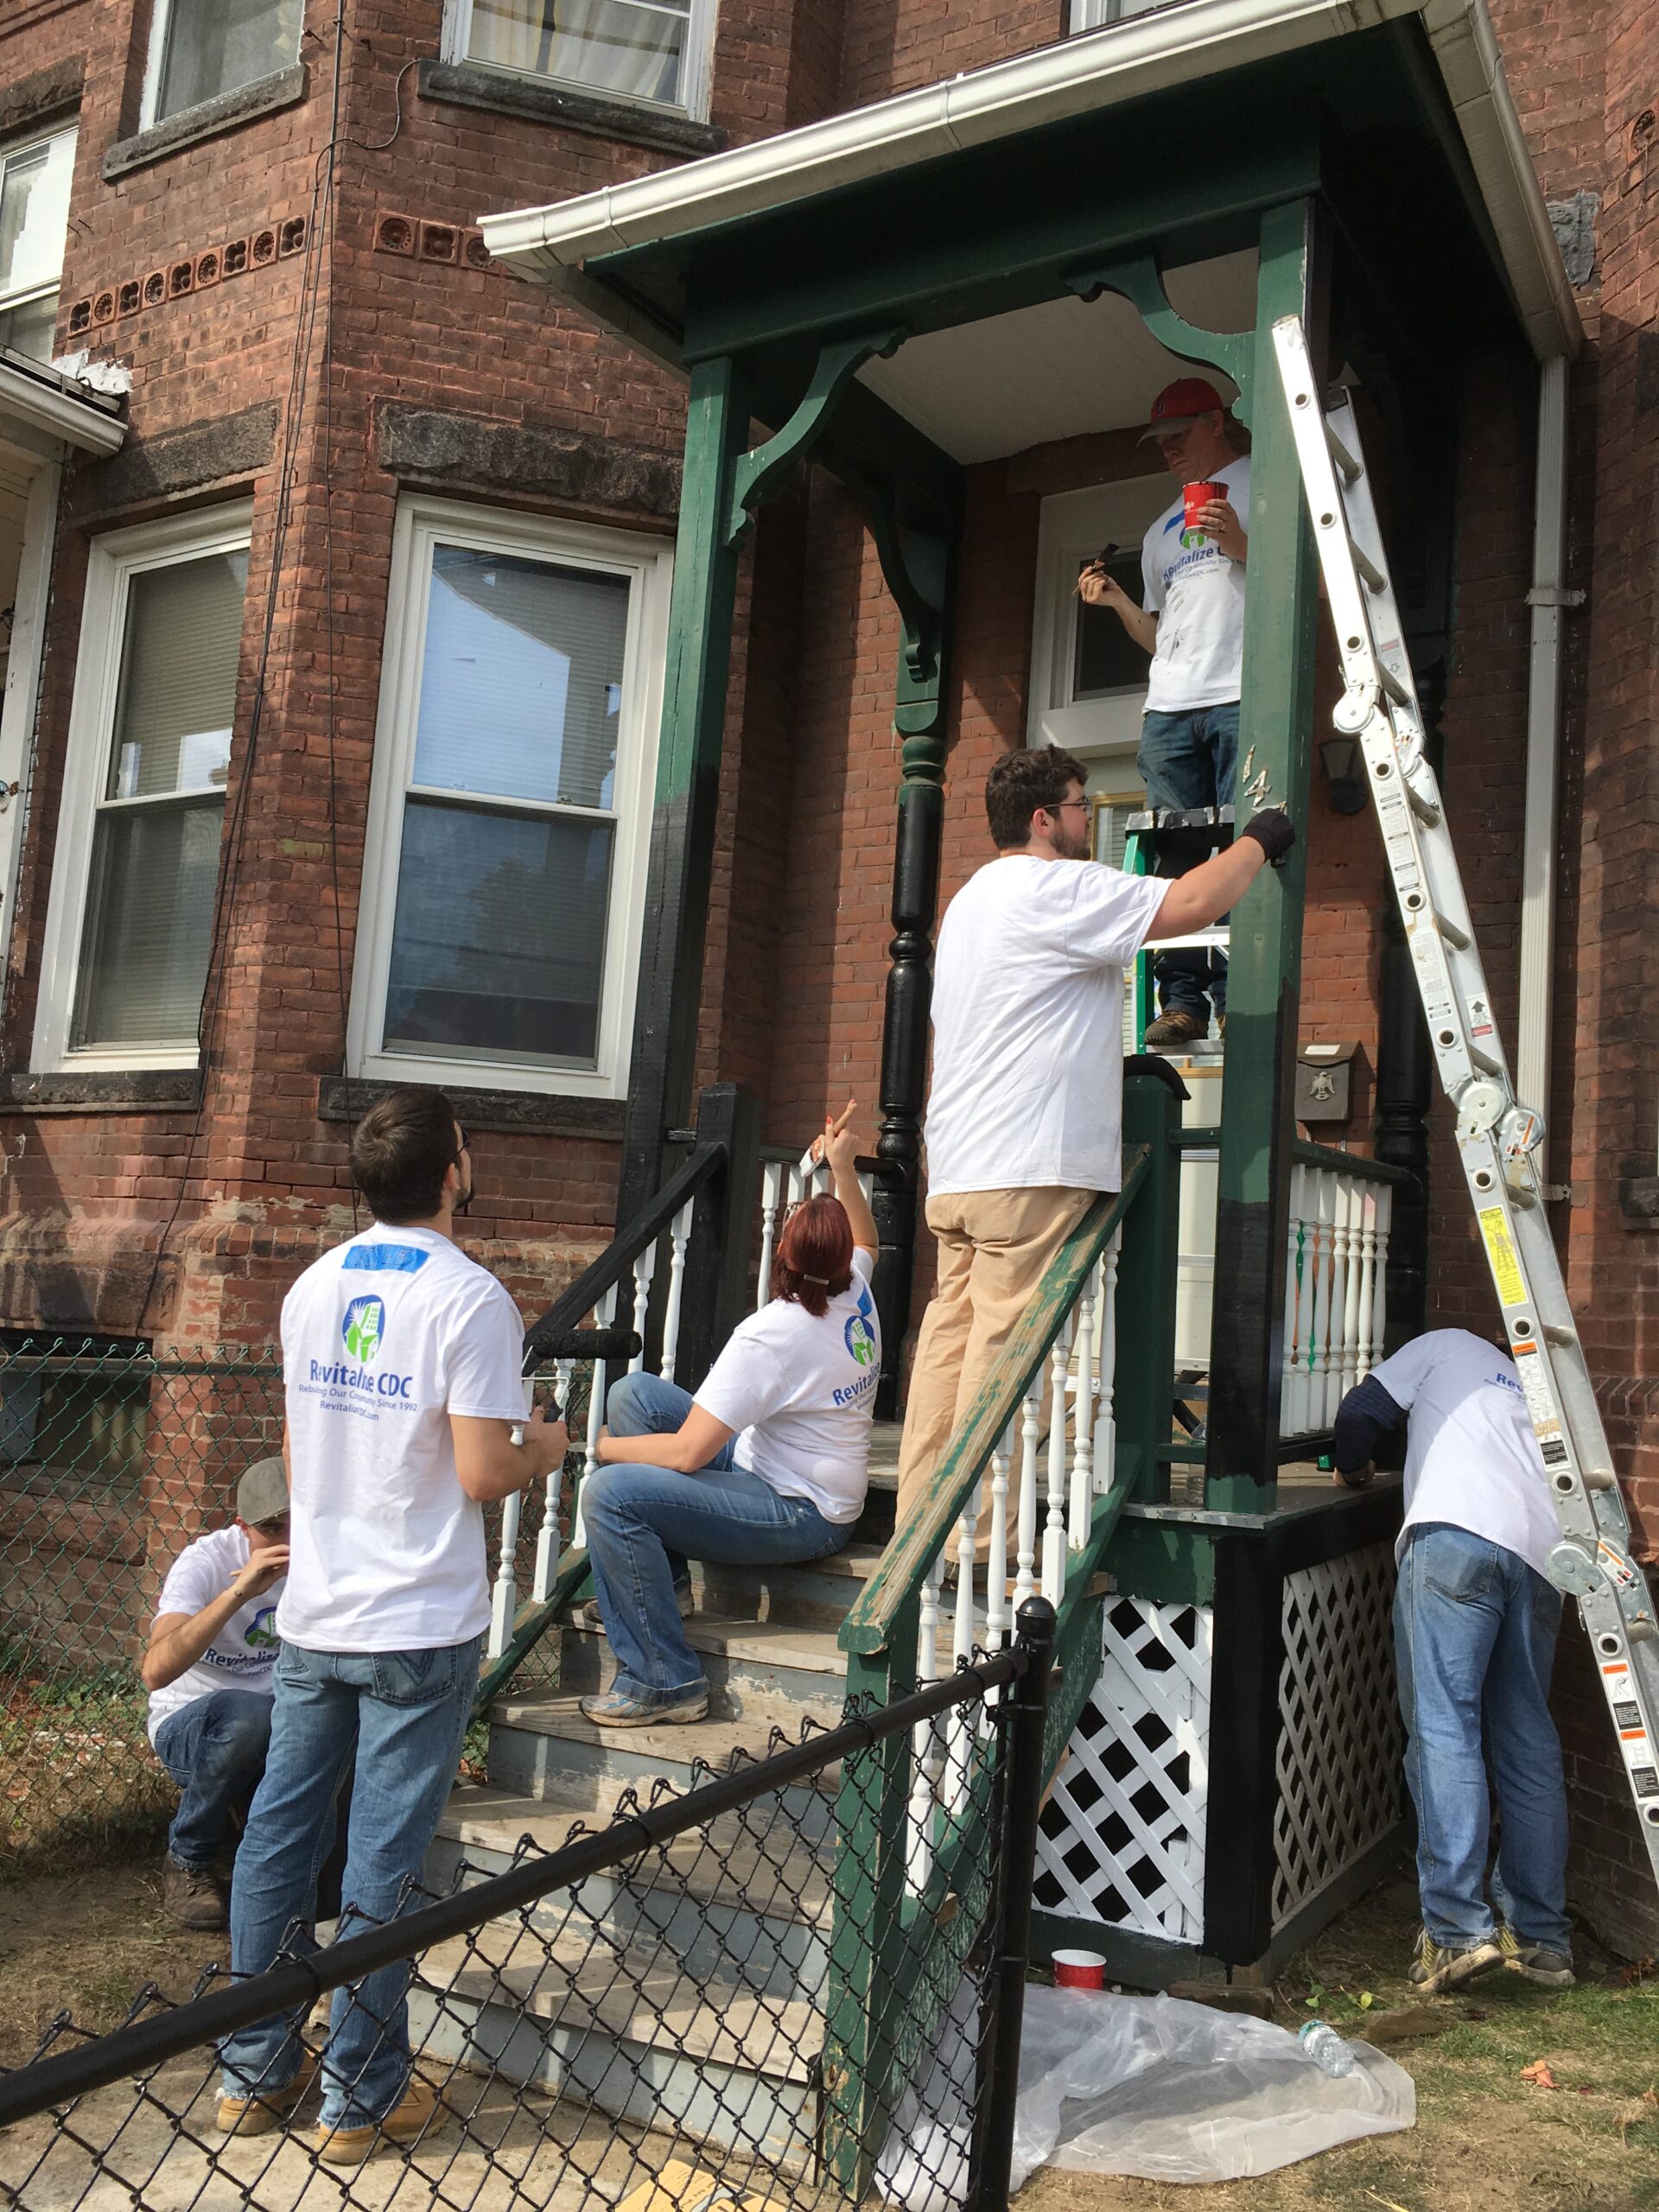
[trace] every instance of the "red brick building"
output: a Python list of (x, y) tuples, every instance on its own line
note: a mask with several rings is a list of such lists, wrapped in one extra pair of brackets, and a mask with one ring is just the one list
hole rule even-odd
[[(352, 1224), (346, 1133), (377, 1084), (441, 1080), (476, 1138), (476, 1243), (533, 1311), (604, 1243), (615, 1221), (651, 868), (648, 836), (687, 397), (649, 317), (518, 281), (485, 249), (480, 218), (576, 200), (1047, 48), (1200, 13), (1217, 39), (1298, 10), (1195, 0), (1147, 13), (1128, 1), (593, 0), (560, 29), (503, 0), (249, 0), (231, 22), (203, 0), (20, 0), (0, 44), (0, 595), (14, 603), (0, 751), (6, 989), (0, 1038), (0, 1324), (192, 1344), (265, 1341), (292, 1274)], [(1402, 531), (1421, 546), (1419, 670), (1437, 694), (1453, 823), (1502, 1026), (1549, 1108), (1556, 1236), (1645, 1554), (1659, 1525), (1653, 1344), (1659, 1315), (1659, 1024), (1651, 1010), (1655, 544), (1659, 528), (1659, 20), (1633, 0), (1491, 0), (1496, 41), (1475, 71), (1512, 102), (1554, 227), (1527, 243), (1567, 360), (1565, 572), (1553, 573), (1535, 465), (1542, 354), (1516, 321), (1447, 353), (1409, 264), (1382, 271), (1421, 388), (1439, 387), (1449, 428), (1439, 517)], [(901, 626), (862, 510), (827, 469), (809, 469), (758, 517), (738, 571), (696, 1078), (741, 1084), (763, 1102), (767, 1137), (794, 1143), (830, 1095), (880, 1098), (899, 752), (892, 682)], [(1132, 686), (1087, 682), (1065, 627), (1077, 556), (1106, 537), (1130, 542), (1163, 499), (1133, 435), (1165, 356), (1090, 357), (995, 351), (942, 372), (917, 343), (871, 369), (871, 383), (963, 467), (953, 653), (945, 689), (942, 900), (982, 857), (982, 774), (1001, 748), (1054, 734), (1090, 757), (1106, 838), (1134, 794)], [(1340, 815), (1314, 771), (1299, 1037), (1380, 1049), (1388, 892), (1372, 823)], [(1654, 1913), (1640, 1847), (1567, 1638), (1580, 1903), (1607, 1926)], [(1433, 1104), (1427, 1316), (1484, 1323), (1491, 1294)], [(1170, 296), (1195, 321), (1235, 331), (1254, 318), (1252, 283), (1227, 251), (1204, 257)], [(1399, 199), (1428, 245), (1440, 218), (1376, 145), (1354, 188)], [(1478, 9), (1360, 10), (1427, 42)], [(1428, 1102), (1395, 1085), (1396, 1158)], [(555, 760), (518, 741), (543, 720), (563, 729)]]

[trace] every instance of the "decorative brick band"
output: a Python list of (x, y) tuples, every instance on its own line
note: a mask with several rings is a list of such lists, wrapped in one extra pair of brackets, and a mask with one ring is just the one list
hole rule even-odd
[(247, 273), (269, 267), (302, 252), (307, 244), (308, 218), (302, 213), (276, 219), (241, 238), (196, 251), (169, 264), (100, 289), (72, 304), (67, 329), (71, 339), (98, 331), (126, 318)]
[(375, 251), (423, 262), (463, 265), (484, 271), (499, 270), (486, 248), (480, 231), (396, 212), (380, 212), (376, 215), (373, 243)]

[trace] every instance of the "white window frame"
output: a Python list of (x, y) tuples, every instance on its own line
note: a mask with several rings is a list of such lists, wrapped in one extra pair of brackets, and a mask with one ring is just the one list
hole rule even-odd
[(474, 0), (446, 0), (442, 51), (444, 61), (499, 70), (501, 74), (531, 82), (556, 85), (568, 90), (639, 108), (644, 113), (683, 114), (695, 120), (706, 120), (709, 111), (716, 0), (692, 0), (687, 25), (682, 100), (675, 104), (651, 101), (573, 78), (558, 78), (537, 73), (507, 69), (499, 64), (477, 61), (469, 54)]
[[(148, 130), (164, 118), (158, 117), (161, 76), (175, 0), (154, 0), (139, 118), (139, 130)], [(298, 62), (304, 35), (303, 10), (302, 10), (294, 54), (289, 67)], [(173, 111), (176, 114), (190, 113), (188, 107)], [(226, 93), (241, 88), (225, 87)], [(257, 79), (245, 81), (257, 82)]]
[(199, 1063), (198, 1042), (75, 1048), (71, 1043), (99, 800), (107, 777), (124, 651), (130, 580), (137, 574), (214, 555), (249, 550), (251, 537), (252, 503), (241, 503), (105, 534), (94, 539), (90, 550), (44, 944), (32, 1065), (38, 1072), (192, 1068)]
[[(500, 1089), (610, 1100), (626, 1096), (663, 692), (673, 556), (668, 538), (413, 494), (401, 504), (396, 524), (347, 1043), (347, 1071), (357, 1080), (427, 1081), (448, 1087)], [(433, 549), (440, 543), (503, 556), (519, 556), (627, 578), (631, 585), (612, 808), (565, 807), (563, 812), (615, 822), (594, 1066), (585, 1068), (385, 1049), (385, 1009), (391, 968), (404, 807), (414, 760)]]
[(1049, 496), (1040, 505), (1027, 742), (1033, 747), (1052, 743), (1081, 756), (1137, 747), (1146, 692), (1144, 681), (1084, 702), (1072, 700), (1078, 613), (1075, 586), (1082, 563), (1110, 542), (1131, 550), (1140, 546), (1148, 524), (1170, 505), (1177, 490), (1167, 470), (1149, 464), (1146, 475)]
[(1075, 35), (1091, 30), (1113, 26), (1156, 9), (1176, 4), (1176, 0), (1071, 0), (1067, 35)]
[[(0, 182), (3, 181), (3, 172), (16, 159), (67, 140), (67, 149), (64, 158), (69, 165), (72, 178), (79, 128), (77, 121), (44, 132), (37, 130), (0, 146)], [(67, 246), (67, 222), (65, 238), (61, 243), (56, 267), (49, 282), (36, 281), (0, 291), (0, 317), (47, 296), (56, 298), (61, 290), (64, 250)]]

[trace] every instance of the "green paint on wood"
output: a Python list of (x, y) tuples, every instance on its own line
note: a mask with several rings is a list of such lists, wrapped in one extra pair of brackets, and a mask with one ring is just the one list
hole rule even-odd
[(1110, 1567), (1121, 1593), (1162, 1604), (1205, 1605), (1214, 1602), (1216, 1532), (1191, 1523), (1132, 1519), (1121, 1522), (1110, 1555)]
[(1086, 301), (1096, 299), (1103, 289), (1119, 293), (1133, 303), (1154, 336), (1177, 357), (1217, 367), (1238, 386), (1239, 396), (1232, 411), (1248, 426), (1252, 423), (1255, 375), (1255, 340), (1251, 334), (1225, 334), (1204, 330), (1188, 322), (1169, 303), (1156, 259), (1148, 253), (1122, 260), (1094, 264), (1066, 273), (1067, 288)]
[(785, 425), (760, 446), (736, 460), (727, 542), (736, 545), (747, 535), (758, 508), (779, 493), (791, 474), (821, 441), (857, 370), (871, 359), (892, 354), (905, 334), (894, 327), (874, 333), (828, 343), (822, 347), (806, 391)]

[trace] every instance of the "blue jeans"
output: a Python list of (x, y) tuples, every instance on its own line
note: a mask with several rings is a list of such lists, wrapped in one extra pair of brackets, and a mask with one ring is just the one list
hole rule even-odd
[[(1152, 808), (1188, 810), (1234, 804), (1240, 709), (1237, 702), (1178, 713), (1148, 711), (1144, 715), (1137, 763)], [(1225, 954), (1206, 948), (1180, 948), (1160, 954), (1154, 965), (1162, 1012), (1185, 1012), (1207, 1021), (1206, 992), (1218, 1015), (1225, 1012), (1227, 961)], [(1159, 875), (1180, 876), (1195, 862), (1159, 865)]]
[[(617, 1664), (617, 1688), (647, 1702), (671, 1704), (707, 1687), (700, 1662), (687, 1640), (674, 1594), (674, 1583), (685, 1578), (691, 1558), (727, 1565), (771, 1565), (810, 1561), (840, 1551), (849, 1537), (851, 1526), (830, 1522), (806, 1500), (783, 1497), (760, 1476), (734, 1466), (730, 1442), (703, 1469), (690, 1474), (635, 1462), (603, 1465), (586, 1478), (580, 1494), (589, 1561), (601, 1612)], [(609, 1393), (606, 1421), (613, 1436), (676, 1433), (694, 1404), (689, 1391), (643, 1371), (620, 1378)]]
[(1560, 1751), (1547, 1699), (1562, 1602), (1560, 1594), (1516, 1554), (1448, 1523), (1423, 1523), (1408, 1531), (1393, 1613), (1400, 1694), (1408, 1737), (1406, 1772), (1418, 1821), (1417, 1867), (1423, 1923), (1435, 1943), (1452, 1950), (1468, 1948), (1492, 1936), (1495, 1918), (1484, 1892), (1490, 1820), (1488, 1764), (1501, 1818), (1500, 1844), (1491, 1889), (1498, 1910), (1523, 1942), (1564, 1952), (1571, 1948), (1564, 1894), (1568, 1821)]
[[(483, 1638), (450, 1647), (369, 1654), (316, 1652), (285, 1643), (278, 1658), (270, 1753), (238, 1858), (231, 1903), (232, 1970), (238, 1978), (264, 1972), (289, 1944), (312, 1949), (315, 1886), (333, 1840), (335, 1800), (355, 1762), (340, 1935), (394, 1919), (406, 1906), (453, 1784), (475, 1689)], [(370, 2125), (399, 2103), (409, 2077), (405, 1961), (334, 1993), (324, 2066), (323, 2126)], [(300, 2065), (299, 2014), (276, 2017), (232, 2036), (221, 2047), (226, 2092), (237, 2097), (285, 2088)]]
[(183, 1794), (167, 1840), (169, 1855), (181, 1865), (200, 1872), (208, 1871), (229, 1839), (229, 1816), (233, 1809), (245, 1812), (265, 1766), (272, 1713), (272, 1698), (247, 1690), (226, 1689), (204, 1694), (162, 1722), (155, 1737), (155, 1751)]

